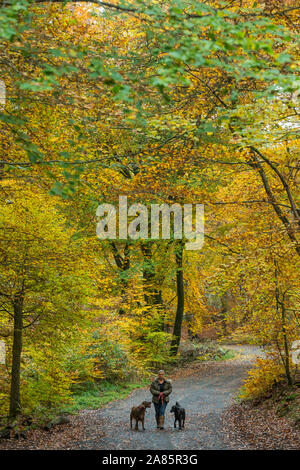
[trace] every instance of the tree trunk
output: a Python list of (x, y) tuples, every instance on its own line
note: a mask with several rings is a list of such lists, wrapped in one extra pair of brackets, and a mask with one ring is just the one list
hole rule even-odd
[(161, 313), (160, 321), (158, 327), (158, 331), (164, 331), (164, 321), (165, 323), (163, 308), (162, 291), (156, 287), (157, 280), (156, 279), (155, 266), (153, 262), (152, 255), (151, 245), (142, 242), (141, 246), (141, 250), (144, 258), (143, 269), (144, 298), (147, 306), (155, 306)]
[(288, 382), (289, 385), (292, 385), (293, 383), (290, 370), (290, 356), (289, 352), (288, 341), (286, 331), (286, 320), (285, 313), (284, 298), (281, 303), (282, 321), (282, 326), (284, 345), (285, 356), (284, 359), (284, 364), (286, 375)]
[(184, 312), (184, 293), (183, 270), (183, 265), (182, 261), (183, 257), (183, 250), (184, 244), (181, 240), (178, 247), (178, 251), (176, 253), (176, 267), (177, 265), (176, 273), (177, 295), (177, 308), (174, 326), (173, 333), (173, 338), (171, 343), (171, 347), (170, 349), (171, 355), (175, 356), (177, 354), (181, 338), (181, 333), (183, 316)]
[(286, 318), (284, 300), (284, 296), (282, 296), (282, 300), (280, 302), (280, 293), (278, 279), (278, 265), (276, 261), (274, 261), (275, 269), (275, 284), (276, 286), (275, 291), (276, 303), (276, 307), (277, 315), (279, 312), (279, 305), (281, 310), (281, 323), (283, 336), (284, 348), (284, 358), (280, 351), (280, 346), (279, 351), (285, 370), (286, 377), (289, 385), (293, 383), (290, 371), (290, 357), (288, 344), (288, 340), (286, 330)]
[[(120, 271), (121, 277), (120, 282), (121, 290), (121, 294), (122, 302), (126, 296), (128, 286), (128, 282), (126, 278), (121, 276), (130, 268), (130, 259), (129, 255), (130, 255), (129, 251), (130, 247), (128, 242), (127, 241), (124, 247), (123, 256), (121, 256), (119, 251), (117, 247), (114, 242), (111, 242), (111, 245), (115, 262)], [(122, 306), (119, 310), (119, 315), (123, 315), (126, 313), (123, 307), (122, 309)]]
[(23, 323), (23, 297), (19, 296), (14, 303), (14, 327), (13, 338), (12, 357), (11, 380), (10, 403), (10, 409), (9, 413), (10, 419), (14, 419), (19, 414), (21, 406), (20, 401), (20, 371), (21, 359), (22, 345)]
[(197, 338), (197, 335), (195, 335), (191, 327), (193, 321), (194, 315), (191, 313), (185, 314), (185, 319), (187, 322), (187, 324), (188, 336), (190, 340), (193, 340)]
[(221, 300), (220, 298), (222, 308), (219, 314), (221, 321), (222, 335), (226, 336), (228, 332), (227, 333), (227, 328), (226, 315), (228, 312), (228, 294), (226, 291), (223, 295), (222, 293)]
[(268, 180), (267, 175), (257, 157), (255, 154), (256, 150), (252, 147), (253, 153), (255, 163), (250, 163), (249, 165), (254, 168), (257, 168), (261, 179), (263, 183), (265, 191), (270, 202), (277, 216), (284, 226), (285, 227), (285, 231), (287, 235), (293, 244), (298, 255), (300, 256), (300, 247), (299, 242), (296, 235), (297, 231), (293, 228), (293, 224), (291, 224), (287, 216), (283, 212), (272, 190)]

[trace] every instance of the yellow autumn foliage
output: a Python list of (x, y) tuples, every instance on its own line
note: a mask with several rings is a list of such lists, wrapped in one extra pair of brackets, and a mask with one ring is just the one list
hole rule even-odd
[(284, 370), (283, 366), (278, 363), (278, 361), (271, 358), (257, 358), (254, 367), (248, 372), (248, 376), (244, 383), (240, 396), (241, 399), (257, 398), (262, 396), (271, 390), (273, 386), (283, 380), (284, 374)]

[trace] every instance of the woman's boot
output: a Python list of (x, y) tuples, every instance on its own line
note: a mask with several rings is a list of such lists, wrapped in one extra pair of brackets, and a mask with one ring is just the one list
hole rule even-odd
[(157, 414), (156, 417), (157, 429), (159, 429), (160, 428), (159, 423), (159, 417)]
[(164, 428), (164, 416), (159, 416), (159, 427), (162, 431)]

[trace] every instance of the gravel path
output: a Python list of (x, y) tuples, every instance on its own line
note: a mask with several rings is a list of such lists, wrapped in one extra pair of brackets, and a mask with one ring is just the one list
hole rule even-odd
[[(240, 387), (247, 373), (257, 355), (261, 355), (260, 349), (253, 346), (236, 346), (228, 345), (227, 348), (234, 349), (239, 354), (233, 359), (225, 361), (195, 362), (178, 371), (172, 376), (173, 390), (166, 412), (165, 431), (156, 430), (154, 410), (153, 406), (146, 412), (145, 431), (130, 430), (129, 418), (131, 407), (151, 398), (148, 388), (134, 390), (126, 399), (113, 402), (102, 408), (95, 410), (82, 410), (77, 416), (72, 416), (69, 424), (54, 427), (50, 432), (40, 430), (32, 431), (26, 440), (22, 439), (18, 440), (13, 439), (0, 441), (0, 449), (82, 449), (129, 450), (133, 449), (158, 450), (232, 449), (237, 447), (227, 438), (222, 425), (222, 416), (225, 409), (233, 403), (233, 398)], [(170, 408), (177, 400), (186, 410), (187, 417), (184, 430), (180, 431), (173, 427), (174, 417), (170, 413)]]
[[(256, 356), (261, 354), (259, 348), (248, 346), (229, 346), (240, 353), (239, 357), (233, 360), (195, 364), (187, 370), (181, 370), (173, 380), (173, 391), (166, 412), (165, 431), (156, 430), (156, 426), (153, 406), (147, 411), (145, 423), (146, 431), (138, 431), (130, 430), (129, 423), (129, 415), (131, 407), (139, 404), (144, 400), (150, 399), (150, 392), (146, 389), (135, 390), (124, 400), (113, 402), (101, 409), (81, 412), (85, 417), (97, 422), (98, 426), (105, 435), (99, 438), (92, 428), (86, 430), (85, 439), (72, 444), (79, 449), (145, 449), (149, 450), (220, 449), (230, 449), (230, 444), (225, 440), (222, 428), (222, 414), (227, 406), (231, 404), (233, 397), (241, 385)], [(170, 413), (170, 405), (178, 401), (185, 408), (187, 416), (185, 431), (180, 431), (173, 428), (173, 417)]]

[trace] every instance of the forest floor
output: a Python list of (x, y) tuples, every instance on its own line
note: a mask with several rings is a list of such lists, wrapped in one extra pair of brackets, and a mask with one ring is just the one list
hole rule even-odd
[(300, 448), (300, 432), (289, 423), (286, 418), (277, 416), (273, 410), (260, 408), (242, 407), (234, 402), (234, 398), (256, 357), (262, 353), (254, 346), (229, 346), (239, 354), (233, 359), (221, 361), (194, 362), (183, 368), (178, 370), (172, 375), (173, 389), (170, 402), (178, 401), (186, 410), (186, 428), (182, 431), (173, 428), (173, 417), (170, 413), (170, 404), (166, 409), (165, 431), (157, 430), (155, 420), (153, 407), (147, 411), (145, 423), (146, 431), (135, 431), (130, 429), (129, 416), (131, 407), (151, 398), (148, 388), (134, 390), (127, 398), (112, 402), (102, 408), (95, 410), (82, 410), (77, 416), (71, 416), (69, 424), (57, 426), (50, 431), (36, 430), (31, 432), (26, 440), (8, 440), (0, 442), (0, 449), (127, 449), (167, 450), (204, 449), (289, 449)]

